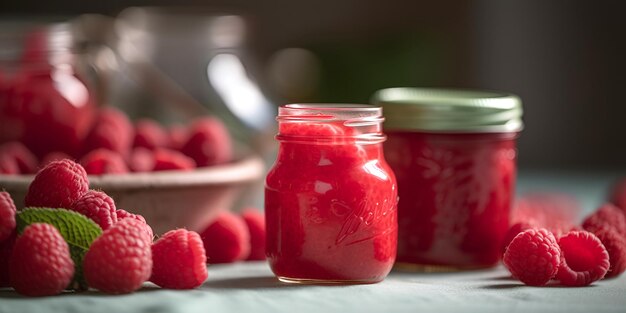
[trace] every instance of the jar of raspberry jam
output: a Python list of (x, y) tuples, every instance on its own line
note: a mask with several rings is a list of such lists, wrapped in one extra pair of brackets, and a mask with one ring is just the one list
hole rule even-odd
[(267, 226), (267, 238), (266, 253), (272, 270), (281, 281), (293, 283), (373, 283), (383, 280), (392, 268), (395, 259), (397, 243), (397, 192), (395, 176), (384, 159), (382, 142), (386, 140), (382, 132), (382, 108), (362, 105), (336, 105), (294, 104), (280, 107), (278, 116), (279, 132), (276, 138), (280, 143), (276, 162), (266, 177), (265, 200), (265, 210)]
[(409, 88), (392, 88), (379, 91), (374, 95), (372, 103), (383, 106), (386, 120), (384, 127), (388, 137), (385, 147), (385, 155), (391, 167), (397, 175), (399, 198), (398, 212), (399, 228), (397, 267), (425, 271), (458, 270), (490, 267), (496, 265), (502, 253), (502, 243), (509, 226), (509, 211), (513, 199), (516, 174), (516, 139), (523, 126), (521, 100), (512, 94), (476, 91)]
[(0, 29), (0, 143), (10, 141), (19, 140), (41, 159), (48, 153), (61, 151), (76, 158), (80, 157), (82, 144), (90, 128), (96, 107), (96, 102), (86, 83), (80, 75), (78, 70), (82, 55), (69, 24), (59, 24), (17, 26)]

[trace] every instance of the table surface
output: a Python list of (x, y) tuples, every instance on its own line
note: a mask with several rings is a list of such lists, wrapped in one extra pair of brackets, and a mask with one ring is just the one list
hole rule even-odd
[[(570, 288), (553, 285), (542, 287), (528, 287), (511, 278), (503, 266), (488, 270), (451, 273), (418, 273), (392, 272), (384, 282), (370, 285), (334, 286), (310, 286), (283, 284), (275, 279), (265, 262), (249, 262), (227, 265), (209, 265), (209, 279), (198, 289), (187, 291), (163, 290), (148, 282), (140, 291), (127, 295), (112, 296), (93, 291), (81, 293), (68, 293), (48, 298), (24, 298), (9, 290), (0, 290), (0, 313), (41, 312), (210, 312), (373, 312), (443, 312), (456, 311), (479, 312), (626, 312), (626, 275), (613, 279), (597, 282), (590, 286), (578, 288)], [(552, 190), (568, 192), (577, 196), (586, 212), (591, 211), (603, 200), (610, 184), (619, 175), (615, 173), (535, 172), (524, 172), (519, 176), (518, 191), (522, 193), (533, 190)]]

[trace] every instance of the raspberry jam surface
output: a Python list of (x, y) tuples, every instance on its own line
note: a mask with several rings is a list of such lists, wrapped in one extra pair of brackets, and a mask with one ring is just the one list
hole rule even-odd
[[(395, 176), (385, 161), (382, 149), (383, 136), (374, 129), (380, 130), (380, 125), (368, 126), (351, 126), (345, 121), (323, 115), (315, 116), (300, 116), (298, 121), (282, 121), (279, 114), (279, 134), (280, 146), (276, 162), (266, 177), (265, 209), (267, 228), (266, 254), (273, 272), (283, 281), (300, 283), (307, 282), (367, 283), (381, 281), (390, 271), (395, 259), (397, 243), (397, 192)], [(357, 136), (372, 133), (380, 139), (370, 142)]]
[(388, 139), (385, 145), (386, 158), (397, 176), (400, 200), (398, 206), (399, 232), (397, 260), (399, 267), (422, 267), (436, 269), (454, 268), (461, 269), (488, 267), (497, 264), (501, 254), (501, 246), (509, 225), (509, 212), (513, 197), (516, 172), (516, 157), (515, 140), (517, 133), (452, 134), (411, 131), (388, 131)]

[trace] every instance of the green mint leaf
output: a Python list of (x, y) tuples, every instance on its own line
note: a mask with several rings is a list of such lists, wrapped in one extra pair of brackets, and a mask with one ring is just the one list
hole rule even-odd
[(70, 252), (75, 265), (75, 273), (72, 284), (69, 287), (79, 290), (85, 290), (87, 287), (82, 271), (83, 258), (93, 241), (102, 234), (102, 229), (95, 222), (81, 214), (76, 212), (64, 209), (42, 208), (28, 208), (19, 211), (16, 217), (18, 233), (22, 233), (27, 226), (34, 223), (45, 223), (53, 225), (61, 234), (69, 246)]

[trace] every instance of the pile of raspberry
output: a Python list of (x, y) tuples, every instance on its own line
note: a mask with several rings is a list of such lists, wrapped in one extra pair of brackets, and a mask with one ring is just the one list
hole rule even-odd
[(506, 235), (503, 262), (514, 278), (528, 285), (543, 286), (554, 280), (565, 286), (585, 286), (602, 279), (616, 277), (626, 271), (626, 207), (623, 202), (626, 184), (621, 183), (615, 188), (611, 198), (612, 203), (606, 203), (584, 219), (581, 225), (576, 224), (577, 203), (566, 196), (555, 194), (547, 194), (527, 196), (519, 199), (513, 211), (513, 224)]
[[(205, 167), (229, 162), (232, 158), (232, 143), (228, 130), (219, 119), (212, 117), (202, 117), (191, 122), (189, 126), (175, 125), (166, 128), (155, 121), (147, 118), (137, 120), (133, 124), (123, 112), (110, 106), (99, 110), (90, 126), (90, 130), (82, 142), (82, 147), (77, 151), (60, 150), (48, 151), (43, 150), (47, 143), (34, 141), (22, 141), (18, 138), (9, 139), (1, 137), (0, 154), (0, 175), (34, 174), (50, 162), (68, 158), (78, 160), (89, 175), (118, 174), (133, 172), (146, 172), (172, 170), (191, 170), (198, 167)], [(36, 155), (33, 151), (40, 152)]]
[(6, 192), (0, 192), (0, 287), (13, 287), (18, 293), (28, 296), (51, 296), (72, 288), (70, 283), (80, 269), (88, 286), (106, 293), (119, 294), (132, 292), (142, 287), (144, 282), (149, 281), (163, 288), (180, 289), (191, 289), (202, 285), (208, 276), (206, 263), (224, 263), (247, 259), (254, 260), (264, 260), (265, 226), (263, 215), (257, 210), (249, 209), (238, 215), (223, 211), (201, 234), (183, 229), (170, 230), (153, 242), (153, 233), (143, 216), (117, 208), (114, 200), (102, 191), (90, 190), (86, 171), (81, 165), (68, 159), (51, 162), (39, 171), (30, 185), (25, 200), (26, 209), (33, 207), (62, 208), (82, 214), (97, 224), (104, 231), (89, 247), (80, 266), (75, 265), (68, 245), (60, 231), (50, 224), (34, 223), (29, 225), (18, 235), (16, 225), (16, 216), (18, 212), (10, 195)]

